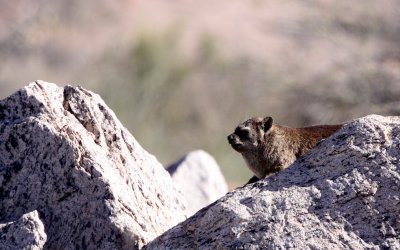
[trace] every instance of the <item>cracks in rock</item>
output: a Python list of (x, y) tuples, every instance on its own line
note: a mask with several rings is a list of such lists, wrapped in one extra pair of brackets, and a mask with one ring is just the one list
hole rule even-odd
[(136, 158), (133, 154), (134, 150), (133, 146), (130, 144), (126, 138), (125, 133), (124, 131), (121, 131), (121, 135), (124, 142), (132, 157), (134, 157), (135, 161), (136, 159)]
[[(112, 149), (116, 141), (118, 141), (120, 137), (118, 134), (118, 125), (113, 116), (106, 106), (100, 102), (92, 106), (90, 105), (97, 102), (92, 93), (80, 87), (75, 88), (70, 86), (65, 86), (63, 93), (63, 107), (67, 113), (68, 112), (74, 116), (77, 121), (94, 137), (94, 142), (100, 146), (104, 143), (108, 148)], [(85, 101), (89, 97), (89, 104)]]
[(69, 197), (73, 194), (77, 192), (79, 190), (71, 190), (73, 191), (69, 191), (65, 193), (58, 199), (57, 198), (57, 202), (61, 202), (68, 198)]
[(63, 106), (64, 110), (65, 110), (70, 113), (83, 125), (80, 120), (75, 114), (72, 110), (70, 105), (69, 102), (70, 96), (68, 91), (67, 86), (64, 88), (63, 95)]
[[(73, 87), (69, 86), (65, 86), (64, 88), (63, 95), (63, 108), (68, 112), (73, 115), (78, 122), (90, 133), (94, 136), (94, 140), (96, 144), (100, 145), (100, 140), (101, 134), (98, 128), (96, 128), (96, 125), (93, 119), (85, 119), (85, 117), (81, 117), (82, 114), (77, 114), (79, 113), (75, 112), (71, 106), (70, 102), (73, 98), (72, 96), (76, 91)], [(84, 104), (84, 101), (82, 99), (81, 104)], [(80, 90), (82, 89), (81, 87)], [(89, 120), (87, 121), (84, 120)]]
[(45, 88), (43, 87), (41, 83), (37, 80), (36, 79), (35, 84), (44, 92), (46, 92)]

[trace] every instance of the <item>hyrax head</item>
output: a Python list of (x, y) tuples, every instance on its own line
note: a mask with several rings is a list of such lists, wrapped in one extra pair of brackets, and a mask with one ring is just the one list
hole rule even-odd
[(232, 148), (241, 153), (247, 151), (251, 151), (259, 148), (259, 144), (264, 143), (264, 136), (270, 129), (274, 120), (270, 117), (266, 117), (264, 118), (251, 118), (245, 121), (237, 126), (234, 132), (227, 137), (228, 141)]

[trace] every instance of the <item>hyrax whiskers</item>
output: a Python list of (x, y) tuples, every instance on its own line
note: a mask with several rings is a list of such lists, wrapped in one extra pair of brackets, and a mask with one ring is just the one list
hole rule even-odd
[(322, 140), (328, 137), (340, 129), (344, 125), (322, 125), (300, 128), (292, 128), (274, 124), (272, 117), (259, 118), (251, 118), (238, 125), (233, 133), (228, 136), (228, 140), (233, 149), (240, 153), (243, 157), (247, 165), (255, 176), (249, 180), (249, 184), (286, 168), (294, 162), (298, 158), (304, 154)]

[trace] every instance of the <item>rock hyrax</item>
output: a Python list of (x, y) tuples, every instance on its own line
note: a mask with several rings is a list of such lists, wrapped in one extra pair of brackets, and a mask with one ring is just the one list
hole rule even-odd
[(251, 183), (284, 169), (290, 165), (298, 158), (304, 154), (322, 140), (330, 136), (344, 125), (322, 125), (300, 128), (292, 128), (274, 124), (271, 117), (264, 118), (251, 118), (238, 125), (234, 132), (228, 136), (228, 140), (233, 149), (242, 154), (247, 165), (255, 175), (248, 183)]

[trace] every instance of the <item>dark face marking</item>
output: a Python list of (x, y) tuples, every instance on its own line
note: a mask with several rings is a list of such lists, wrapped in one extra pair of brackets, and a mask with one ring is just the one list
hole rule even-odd
[(238, 137), (239, 135), (239, 138), (244, 139), (249, 139), (250, 137), (250, 133), (249, 129), (237, 127), (235, 130), (234, 135), (235, 133)]

